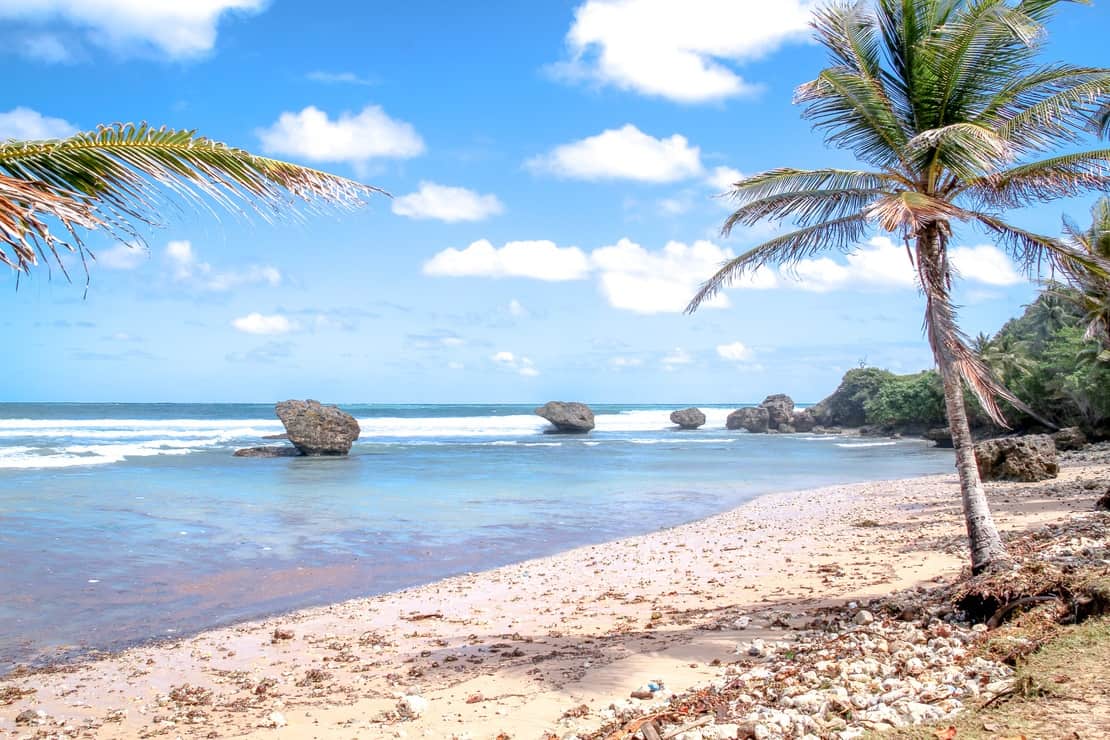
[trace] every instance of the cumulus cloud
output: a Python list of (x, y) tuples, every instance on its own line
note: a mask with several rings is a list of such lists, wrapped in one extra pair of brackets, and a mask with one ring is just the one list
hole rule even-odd
[(529, 357), (517, 356), (512, 352), (508, 351), (500, 351), (490, 356), (491, 361), (500, 367), (511, 370), (524, 377), (534, 377), (540, 374), (539, 370), (535, 368), (533, 361)]
[(504, 206), (496, 196), (491, 194), (483, 195), (465, 188), (441, 185), (433, 182), (421, 182), (418, 191), (395, 199), (392, 205), (393, 213), (410, 218), (419, 219), (433, 219), (451, 223), (466, 221), (480, 221), (504, 211)]
[[(264, 9), (268, 0), (3, 0), (0, 4), (0, 19), (53, 29), (60, 25), (78, 30), (89, 43), (121, 53), (155, 51), (173, 59), (195, 57), (211, 50), (214, 46), (220, 21), (229, 15), (257, 13)], [(44, 50), (56, 56), (60, 53), (57, 44)]]
[(583, 279), (588, 273), (591, 267), (587, 256), (577, 247), (562, 248), (550, 241), (515, 241), (506, 243), (503, 247), (496, 248), (487, 240), (478, 240), (462, 250), (449, 248), (437, 253), (422, 266), (424, 274), (438, 276), (524, 277), (548, 281), (561, 281)]
[(32, 109), (20, 106), (9, 111), (0, 113), (0, 141), (11, 139), (22, 140), (37, 140), (65, 138), (77, 132), (77, 127), (64, 119), (46, 116)]
[(358, 113), (344, 112), (333, 119), (325, 112), (312, 105), (298, 112), (283, 112), (275, 123), (268, 127), (256, 131), (266, 152), (317, 162), (344, 162), (360, 165), (379, 158), (405, 159), (416, 156), (424, 152), (424, 142), (411, 124), (391, 118), (378, 106), (368, 106)]
[(352, 72), (332, 72), (317, 70), (305, 75), (306, 79), (316, 82), (327, 84), (348, 84), (364, 86), (371, 86), (376, 84), (374, 80), (369, 78), (360, 76)]
[(108, 249), (96, 252), (95, 257), (96, 264), (107, 269), (118, 270), (128, 270), (135, 269), (149, 259), (149, 250), (139, 244), (119, 244)]
[(555, 75), (569, 81), (587, 81), (684, 103), (699, 103), (750, 94), (759, 87), (739, 76), (733, 66), (765, 56), (787, 42), (807, 39), (813, 3), (802, 0), (689, 0), (681, 3), (662, 0), (587, 0), (576, 9), (574, 21), (566, 37), (569, 59), (551, 67)]
[[(598, 271), (601, 291), (611, 306), (644, 314), (677, 313), (684, 310), (702, 282), (718, 270), (721, 264), (734, 256), (733, 252), (708, 241), (698, 241), (690, 245), (675, 241), (670, 242), (658, 251), (650, 251), (627, 239), (622, 239), (617, 244), (596, 249), (591, 254), (591, 262)], [(778, 281), (770, 270), (760, 270), (737, 283), (737, 287), (763, 289), (776, 287)], [(708, 308), (722, 308), (730, 305), (728, 296), (722, 292), (702, 305)]]
[(617, 356), (610, 359), (610, 365), (616, 368), (631, 368), (641, 366), (643, 363), (642, 359), (633, 357)]
[(560, 177), (588, 180), (622, 179), (658, 183), (674, 182), (699, 175), (702, 171), (699, 148), (690, 145), (685, 137), (675, 134), (667, 138), (659, 139), (646, 134), (630, 123), (621, 128), (607, 130), (600, 134), (557, 147), (547, 154), (535, 157), (526, 162), (527, 168), (540, 172), (547, 172)]
[(520, 301), (514, 298), (510, 300), (508, 307), (509, 314), (514, 317), (521, 318), (529, 317), (529, 312)]
[(743, 362), (751, 359), (753, 354), (750, 348), (738, 341), (727, 344), (723, 344), (716, 347), (717, 354), (724, 359), (735, 362)]
[(285, 316), (280, 314), (266, 315), (257, 312), (253, 312), (245, 316), (234, 319), (231, 323), (234, 328), (245, 333), (259, 335), (277, 335), (289, 333), (295, 329), (297, 325)]
[(717, 193), (723, 193), (731, 190), (734, 184), (744, 177), (743, 173), (737, 169), (725, 166), (717, 166), (707, 176), (705, 180), (708, 185)]
[(663, 357), (661, 363), (666, 371), (672, 371), (682, 366), (691, 364), (694, 358), (683, 348), (677, 347)]
[[(784, 281), (802, 289), (818, 292), (847, 289), (868, 289), (883, 290), (911, 288), (917, 286), (917, 279), (904, 247), (893, 243), (891, 239), (880, 236), (872, 239), (854, 253), (846, 255), (842, 263), (828, 257), (803, 260), (794, 268), (781, 270)], [(952, 264), (962, 279), (987, 285), (1006, 286), (1021, 283), (1023, 279), (1005, 253), (990, 244), (971, 247), (955, 247), (950, 250)]]
[(216, 270), (210, 263), (199, 260), (189, 240), (170, 241), (166, 248), (165, 254), (170, 267), (173, 280), (200, 290), (215, 292), (225, 292), (241, 286), (263, 284), (275, 287), (282, 283), (282, 273), (275, 267), (267, 265), (250, 265), (240, 269), (224, 270)]

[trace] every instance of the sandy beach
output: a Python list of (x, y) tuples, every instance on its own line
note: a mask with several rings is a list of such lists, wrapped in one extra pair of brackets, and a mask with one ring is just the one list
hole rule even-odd
[[(686, 525), (372, 598), (360, 599), (202, 633), (177, 641), (141, 647), (79, 664), (31, 672), (20, 669), (0, 682), (0, 737), (357, 737), (517, 738), (566, 737), (596, 729), (643, 684), (661, 680), (670, 693), (711, 682), (734, 656), (738, 640), (781, 635), (807, 608), (869, 598), (920, 584), (955, 579), (967, 560), (955, 474), (766, 495), (738, 509)], [(993, 507), (1002, 530), (1014, 532), (1092, 509), (1092, 489), (1110, 473), (1108, 454), (1064, 454), (1059, 479), (1033, 484), (987, 484)], [(742, 632), (733, 625), (746, 615), (753, 625)]]

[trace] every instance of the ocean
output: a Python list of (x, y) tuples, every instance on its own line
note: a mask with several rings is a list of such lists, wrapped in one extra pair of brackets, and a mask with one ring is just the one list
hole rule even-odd
[(383, 593), (585, 545), (674, 526), (733, 508), (763, 493), (851, 482), (909, 477), (953, 470), (952, 453), (919, 441), (812, 435), (763, 435), (726, 431), (723, 423), (732, 406), (702, 406), (708, 423), (697, 431), (677, 431), (667, 417), (676, 406), (594, 406), (598, 428), (587, 436), (550, 436), (531, 405), (342, 405), (358, 419), (363, 432), (348, 458), (237, 459), (230, 453), (283, 430), (268, 404), (0, 404), (0, 634), (0, 674), (18, 664), (61, 660), (340, 599)]

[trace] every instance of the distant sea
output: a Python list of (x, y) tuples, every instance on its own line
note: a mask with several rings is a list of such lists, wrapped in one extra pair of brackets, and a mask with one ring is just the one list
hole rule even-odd
[(262, 444), (260, 436), (283, 432), (270, 404), (0, 404), (0, 674), (19, 663), (61, 659), (159, 637), (173, 637), (226, 623), (357, 596), (380, 593), (691, 521), (729, 509), (767, 492), (951, 471), (951, 451), (935, 450), (923, 442), (812, 435), (759, 435), (724, 430), (725, 417), (734, 406), (702, 406), (709, 421), (698, 431), (676, 431), (667, 416), (676, 406), (594, 406), (598, 428), (588, 436), (547, 436), (531, 405), (344, 405), (359, 421), (363, 434), (348, 458), (243, 459), (230, 456), (235, 448)]

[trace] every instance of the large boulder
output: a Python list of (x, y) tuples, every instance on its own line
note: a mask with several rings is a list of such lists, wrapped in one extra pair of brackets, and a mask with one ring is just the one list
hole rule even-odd
[(670, 421), (683, 429), (696, 429), (706, 423), (706, 416), (700, 409), (693, 407), (674, 411), (670, 415)]
[(1004, 480), (1030, 482), (1046, 480), (1057, 477), (1059, 468), (1056, 456), (1056, 448), (1052, 437), (1045, 435), (1028, 435), (1019, 437), (1011, 437), (986, 440), (975, 445), (976, 462), (983, 480)]
[(880, 387), (895, 376), (890, 372), (873, 367), (861, 367), (847, 371), (838, 387), (832, 394), (810, 408), (819, 426), (860, 427), (867, 423), (866, 403), (876, 396)]
[(1078, 450), (1086, 445), (1088, 441), (1086, 436), (1080, 428), (1076, 427), (1066, 427), (1054, 433), (1052, 436), (1057, 451), (1071, 451)]
[(812, 413), (809, 409), (798, 409), (793, 412), (793, 419), (792, 424), (796, 431), (800, 433), (809, 433), (813, 431), (816, 426), (816, 420)]
[(348, 454), (353, 443), (360, 435), (359, 425), (353, 417), (334, 406), (325, 406), (314, 400), (288, 400), (277, 404), (275, 408), (276, 414), (285, 427), (290, 441), (302, 454), (312, 456), (338, 456)]
[(760, 405), (768, 411), (769, 417), (768, 425), (771, 430), (778, 430), (781, 425), (792, 425), (793, 421), (794, 406), (794, 402), (788, 395), (782, 394), (776, 394), (766, 397)]
[(290, 457), (301, 456), (303, 453), (295, 447), (282, 445), (284, 446), (264, 446), (239, 449), (234, 452), (232, 456), (239, 457), (264, 458)]
[(726, 427), (731, 430), (743, 429), (753, 433), (766, 433), (769, 428), (769, 412), (767, 408), (760, 406), (758, 407), (749, 407), (738, 409), (729, 414), (726, 420)]
[(576, 402), (564, 402), (552, 401), (536, 409), (534, 413), (548, 420), (555, 428), (555, 433), (586, 433), (593, 429), (595, 424), (593, 411), (585, 404)]

